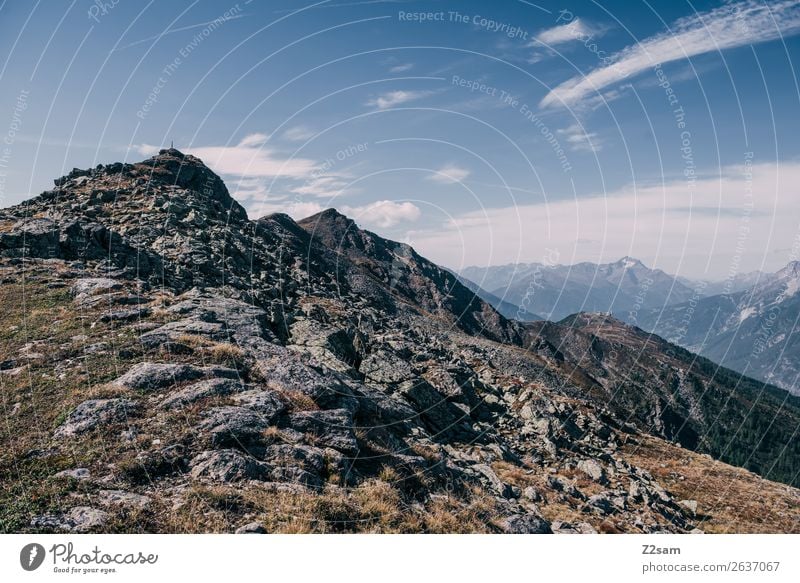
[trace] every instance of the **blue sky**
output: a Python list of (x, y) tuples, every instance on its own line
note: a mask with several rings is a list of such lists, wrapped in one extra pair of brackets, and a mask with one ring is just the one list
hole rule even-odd
[(800, 50), (800, 1), (688, 2), (573, 2), (472, 1), (184, 2), (26, 2), (0, 2), (0, 199), (5, 206), (36, 195), (69, 169), (120, 160), (137, 161), (170, 144), (200, 156), (222, 176), (253, 218), (277, 210), (301, 218), (331, 205), (353, 216), (363, 226), (414, 245), (420, 252), (449, 267), (559, 258), (559, 262), (612, 261), (628, 254), (681, 276), (721, 278), (733, 271), (774, 270), (800, 256), (800, 214), (795, 190), (800, 182), (800, 93), (794, 65)]

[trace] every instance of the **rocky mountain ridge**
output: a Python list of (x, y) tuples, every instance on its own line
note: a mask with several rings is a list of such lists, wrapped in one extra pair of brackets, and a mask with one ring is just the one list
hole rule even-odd
[[(679, 380), (674, 390), (658, 375), (625, 385), (630, 360), (608, 354), (642, 346), (641, 332), (614, 322), (573, 327), (512, 322), (460, 284), (455, 276), (422, 258), (413, 249), (362, 230), (341, 214), (331, 210), (299, 222), (280, 214), (250, 221), (220, 179), (197, 159), (170, 148), (143, 162), (72, 171), (39, 197), (0, 212), (0, 296), (7, 309), (0, 317), (4, 358), (0, 366), (5, 423), (0, 464), (0, 530), (7, 532), (583, 532), (796, 531), (799, 490), (712, 459), (704, 451), (725, 459), (725, 452), (697, 439), (698, 453), (671, 444), (706, 428), (703, 390), (688, 393)], [(756, 453), (734, 462), (791, 485), (795, 451), (779, 442), (800, 408), (791, 400), (777, 418), (770, 399), (765, 408), (750, 407), (754, 419), (772, 415), (778, 422)], [(654, 356), (640, 372), (662, 369), (682, 375), (687, 355)], [(662, 382), (660, 397), (629, 412), (637, 391), (650, 382)], [(716, 392), (736, 390), (735, 380), (713, 381), (703, 372), (686, 377)], [(625, 400), (613, 398), (621, 383)], [(732, 417), (743, 410), (737, 397)], [(651, 349), (668, 350), (662, 340)]]

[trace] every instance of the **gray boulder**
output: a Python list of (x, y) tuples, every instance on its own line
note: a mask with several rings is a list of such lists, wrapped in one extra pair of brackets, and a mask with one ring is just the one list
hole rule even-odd
[(296, 467), (313, 474), (319, 475), (324, 471), (326, 464), (326, 459), (325, 450), (317, 447), (311, 446), (291, 444), (279, 444), (267, 447), (262, 455), (263, 460), (267, 462), (276, 469)]
[(403, 360), (393, 353), (385, 350), (380, 350), (366, 356), (361, 363), (360, 370), (369, 380), (379, 384), (395, 384), (412, 379), (415, 375), (409, 363)]
[(306, 411), (290, 414), (288, 424), (293, 429), (311, 435), (314, 444), (333, 448), (349, 455), (355, 455), (358, 451), (358, 444), (354, 433), (352, 413), (345, 409), (336, 409), (323, 411)]
[(678, 503), (681, 507), (693, 516), (697, 515), (698, 505), (697, 500), (692, 500), (686, 499), (688, 500), (680, 500)]
[(114, 399), (95, 399), (84, 401), (70, 413), (64, 423), (55, 430), (54, 437), (59, 438), (70, 437), (84, 433), (104, 424), (123, 421), (136, 409), (133, 402), (127, 399), (116, 398)]
[(206, 412), (204, 421), (199, 426), (200, 431), (208, 437), (213, 446), (238, 446), (250, 444), (259, 441), (265, 429), (271, 425), (274, 417), (242, 407), (230, 406), (212, 408)]
[(78, 480), (80, 481), (89, 479), (91, 475), (90, 470), (86, 468), (75, 468), (64, 470), (59, 472), (54, 475), (55, 478), (70, 479)]
[(589, 459), (579, 460), (576, 468), (585, 474), (594, 481), (601, 483), (605, 483), (607, 482), (605, 470), (603, 468), (600, 463), (595, 460)]
[(186, 406), (204, 398), (215, 396), (223, 396), (246, 390), (246, 386), (241, 383), (240, 381), (226, 378), (213, 378), (199, 381), (169, 395), (161, 401), (160, 406), (165, 409), (174, 409)]
[(287, 352), (282, 356), (257, 361), (256, 366), (264, 379), (266, 387), (285, 394), (301, 394), (310, 398), (316, 403), (323, 407), (335, 408), (344, 407), (352, 410), (356, 408), (357, 403), (350, 388), (332, 375), (322, 375)]
[(101, 314), (100, 321), (105, 322), (121, 322), (130, 321), (147, 317), (151, 311), (148, 307), (140, 307), (136, 308), (132, 308), (119, 310), (111, 310)]
[(241, 300), (216, 296), (207, 296), (197, 290), (193, 290), (184, 295), (184, 300), (171, 306), (167, 310), (176, 314), (187, 315), (207, 322), (219, 323), (239, 341), (252, 337), (273, 337), (267, 326), (268, 317), (266, 311)]
[(537, 514), (531, 513), (526, 514), (515, 514), (502, 519), (499, 524), (502, 531), (507, 534), (552, 534), (552, 530), (550, 525), (544, 518)]
[(423, 420), (437, 434), (446, 433), (453, 430), (466, 415), (451, 404), (430, 384), (422, 378), (403, 382), (398, 390), (413, 406)]
[(271, 446), (265, 449), (263, 457), (273, 469), (270, 475), (271, 479), (277, 482), (286, 482), (312, 488), (317, 488), (323, 485), (322, 475), (325, 471), (327, 457), (324, 450), (317, 447), (301, 445), (281, 444)]
[(135, 365), (126, 373), (115, 381), (118, 384), (133, 389), (148, 391), (154, 391), (186, 381), (197, 379), (204, 375), (199, 368), (184, 364), (167, 364), (144, 362)]
[(616, 511), (615, 507), (606, 493), (601, 493), (589, 497), (587, 501), (588, 506), (597, 510), (602, 514), (610, 514)]
[(270, 419), (274, 419), (284, 411), (286, 407), (285, 403), (281, 400), (276, 392), (269, 390), (249, 390), (235, 395), (233, 399), (237, 405), (250, 409)]
[(589, 523), (581, 522), (574, 524), (568, 522), (555, 521), (550, 525), (555, 534), (597, 534), (597, 532)]
[(251, 456), (245, 454), (238, 450), (230, 449), (203, 451), (190, 461), (190, 473), (193, 478), (205, 478), (224, 483), (248, 480), (263, 480), (269, 477), (271, 469), (267, 464), (260, 462)]
[(72, 286), (71, 291), (77, 300), (85, 299), (91, 296), (120, 290), (123, 286), (119, 281), (108, 278), (83, 278), (77, 280)]
[(155, 348), (163, 344), (170, 342), (179, 342), (181, 336), (188, 335), (195, 335), (204, 336), (214, 340), (226, 339), (227, 335), (225, 332), (223, 324), (218, 322), (208, 322), (198, 319), (192, 318), (168, 323), (154, 330), (148, 332), (140, 336), (140, 341), (146, 348)]
[(240, 527), (236, 529), (235, 534), (266, 534), (267, 531), (263, 524), (259, 522), (251, 522)]

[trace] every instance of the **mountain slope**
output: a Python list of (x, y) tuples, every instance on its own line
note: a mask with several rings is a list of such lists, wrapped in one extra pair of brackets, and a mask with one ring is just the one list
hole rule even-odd
[(531, 325), (534, 340), (546, 340), (553, 349), (561, 367), (598, 402), (603, 402), (621, 418), (650, 433), (681, 444), (685, 448), (707, 454), (732, 464), (742, 466), (769, 478), (797, 483), (797, 460), (800, 456), (800, 442), (795, 438), (800, 423), (800, 399), (779, 388), (763, 384), (721, 367), (644, 331), (607, 316), (595, 314), (578, 314), (558, 323), (543, 322)]
[(800, 318), (800, 263), (794, 262), (773, 275), (763, 278), (759, 284), (749, 290), (703, 298), (696, 302), (679, 304), (662, 309), (639, 313), (639, 325), (727, 367), (799, 394), (798, 379), (800, 372), (800, 346), (796, 332)]
[(469, 333), (479, 333), (491, 339), (506, 342), (519, 342), (518, 327), (496, 312), (491, 306), (462, 284), (455, 275), (418, 255), (409, 245), (384, 239), (368, 231), (359, 229), (353, 221), (332, 208), (298, 222), (315, 240), (363, 269), (394, 294), (432, 314), (446, 316), (452, 324)]
[[(730, 476), (732, 495), (744, 494), (758, 483), (762, 494), (747, 517), (734, 518), (726, 509), (735, 501), (720, 496), (717, 482), (700, 483), (693, 502), (675, 496), (669, 477), (647, 469), (668, 462), (696, 474), (707, 470), (706, 459), (673, 447), (663, 437), (683, 438), (683, 432), (648, 426), (646, 414), (628, 420), (628, 407), (641, 397), (643, 413), (652, 403), (641, 384), (632, 385), (621, 407), (608, 397), (608, 388), (625, 380), (624, 364), (584, 366), (580, 332), (570, 351), (557, 345), (569, 329), (548, 323), (544, 334), (504, 319), (445, 272), (407, 248), (357, 228), (349, 219), (331, 211), (299, 223), (280, 213), (250, 221), (218, 178), (197, 159), (170, 149), (140, 163), (74, 171), (56, 182), (56, 188), (0, 214), (0, 379), (4, 423), (0, 432), (0, 532), (587, 532), (796, 531), (799, 490), (717, 462), (723, 474)], [(757, 470), (791, 483), (778, 442), (770, 438), (759, 451)], [(735, 382), (723, 379), (718, 386), (736, 392)], [(786, 401), (787, 415), (796, 413), (794, 401)], [(764, 412), (756, 406), (753, 416), (761, 422)], [(778, 470), (763, 467), (770, 457)], [(650, 350), (669, 350), (656, 342)]]
[(542, 319), (540, 316), (530, 313), (525, 310), (520, 309), (520, 307), (501, 298), (485, 290), (470, 280), (462, 276), (456, 274), (460, 282), (472, 292), (495, 308), (500, 314), (509, 319), (513, 319), (521, 321), (537, 321)]

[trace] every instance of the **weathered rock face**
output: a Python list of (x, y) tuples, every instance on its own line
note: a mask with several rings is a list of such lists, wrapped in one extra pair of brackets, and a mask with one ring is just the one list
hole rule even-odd
[(102, 425), (117, 422), (122, 422), (126, 420), (129, 414), (135, 410), (135, 404), (127, 399), (94, 399), (81, 402), (68, 416), (64, 423), (57, 428), (54, 434), (57, 437), (69, 437), (90, 431)]
[(351, 411), (343, 409), (335, 409), (324, 411), (306, 411), (295, 413), (289, 416), (288, 422), (290, 427), (309, 435), (315, 444), (324, 447), (329, 447), (337, 450), (346, 455), (355, 456), (358, 452), (358, 445), (353, 428), (354, 423)]
[(212, 445), (217, 446), (224, 446), (228, 445), (243, 447), (250, 443), (257, 442), (263, 431), (270, 426), (272, 418), (245, 407), (233, 407), (228, 406), (212, 408), (205, 412), (205, 419), (198, 428), (202, 434), (207, 435)]
[(169, 364), (160, 364), (145, 362), (132, 368), (115, 382), (121, 385), (133, 389), (145, 391), (151, 391), (179, 384), (180, 382), (199, 378), (203, 373), (196, 368), (187, 365)]
[[(56, 407), (64, 413), (42, 432), (47, 441), (27, 450), (25, 459), (70, 459), (72, 465), (53, 467), (54, 482), (80, 481), (80, 501), (67, 493), (61, 511), (33, 513), (24, 520), (33, 530), (91, 531), (133, 515), (151, 521), (135, 529), (167, 530), (179, 523), (201, 529), (252, 532), (279, 530), (469, 531), (527, 533), (616, 531), (673, 532), (693, 530), (697, 505), (675, 497), (657, 478), (637, 466), (624, 448), (651, 433), (664, 438), (664, 432), (615, 405), (601, 389), (624, 377), (619, 371), (584, 365), (575, 339), (560, 347), (551, 328), (527, 329), (500, 316), (447, 273), (407, 247), (358, 229), (352, 221), (331, 210), (298, 223), (281, 214), (250, 222), (219, 179), (198, 160), (172, 149), (141, 163), (74, 172), (56, 181), (56, 189), (0, 214), (0, 273), (7, 277), (39, 265), (49, 289), (65, 288), (58, 307), (89, 323), (48, 345), (51, 332), (25, 342), (0, 370), (6, 379), (33, 365), (44, 379), (59, 379)], [(93, 452), (74, 461), (66, 452)], [(90, 360), (98, 378), (85, 374)]]
[(246, 480), (257, 480), (266, 478), (269, 474), (270, 467), (235, 449), (203, 451), (190, 462), (191, 474), (193, 478), (202, 478), (225, 483)]

